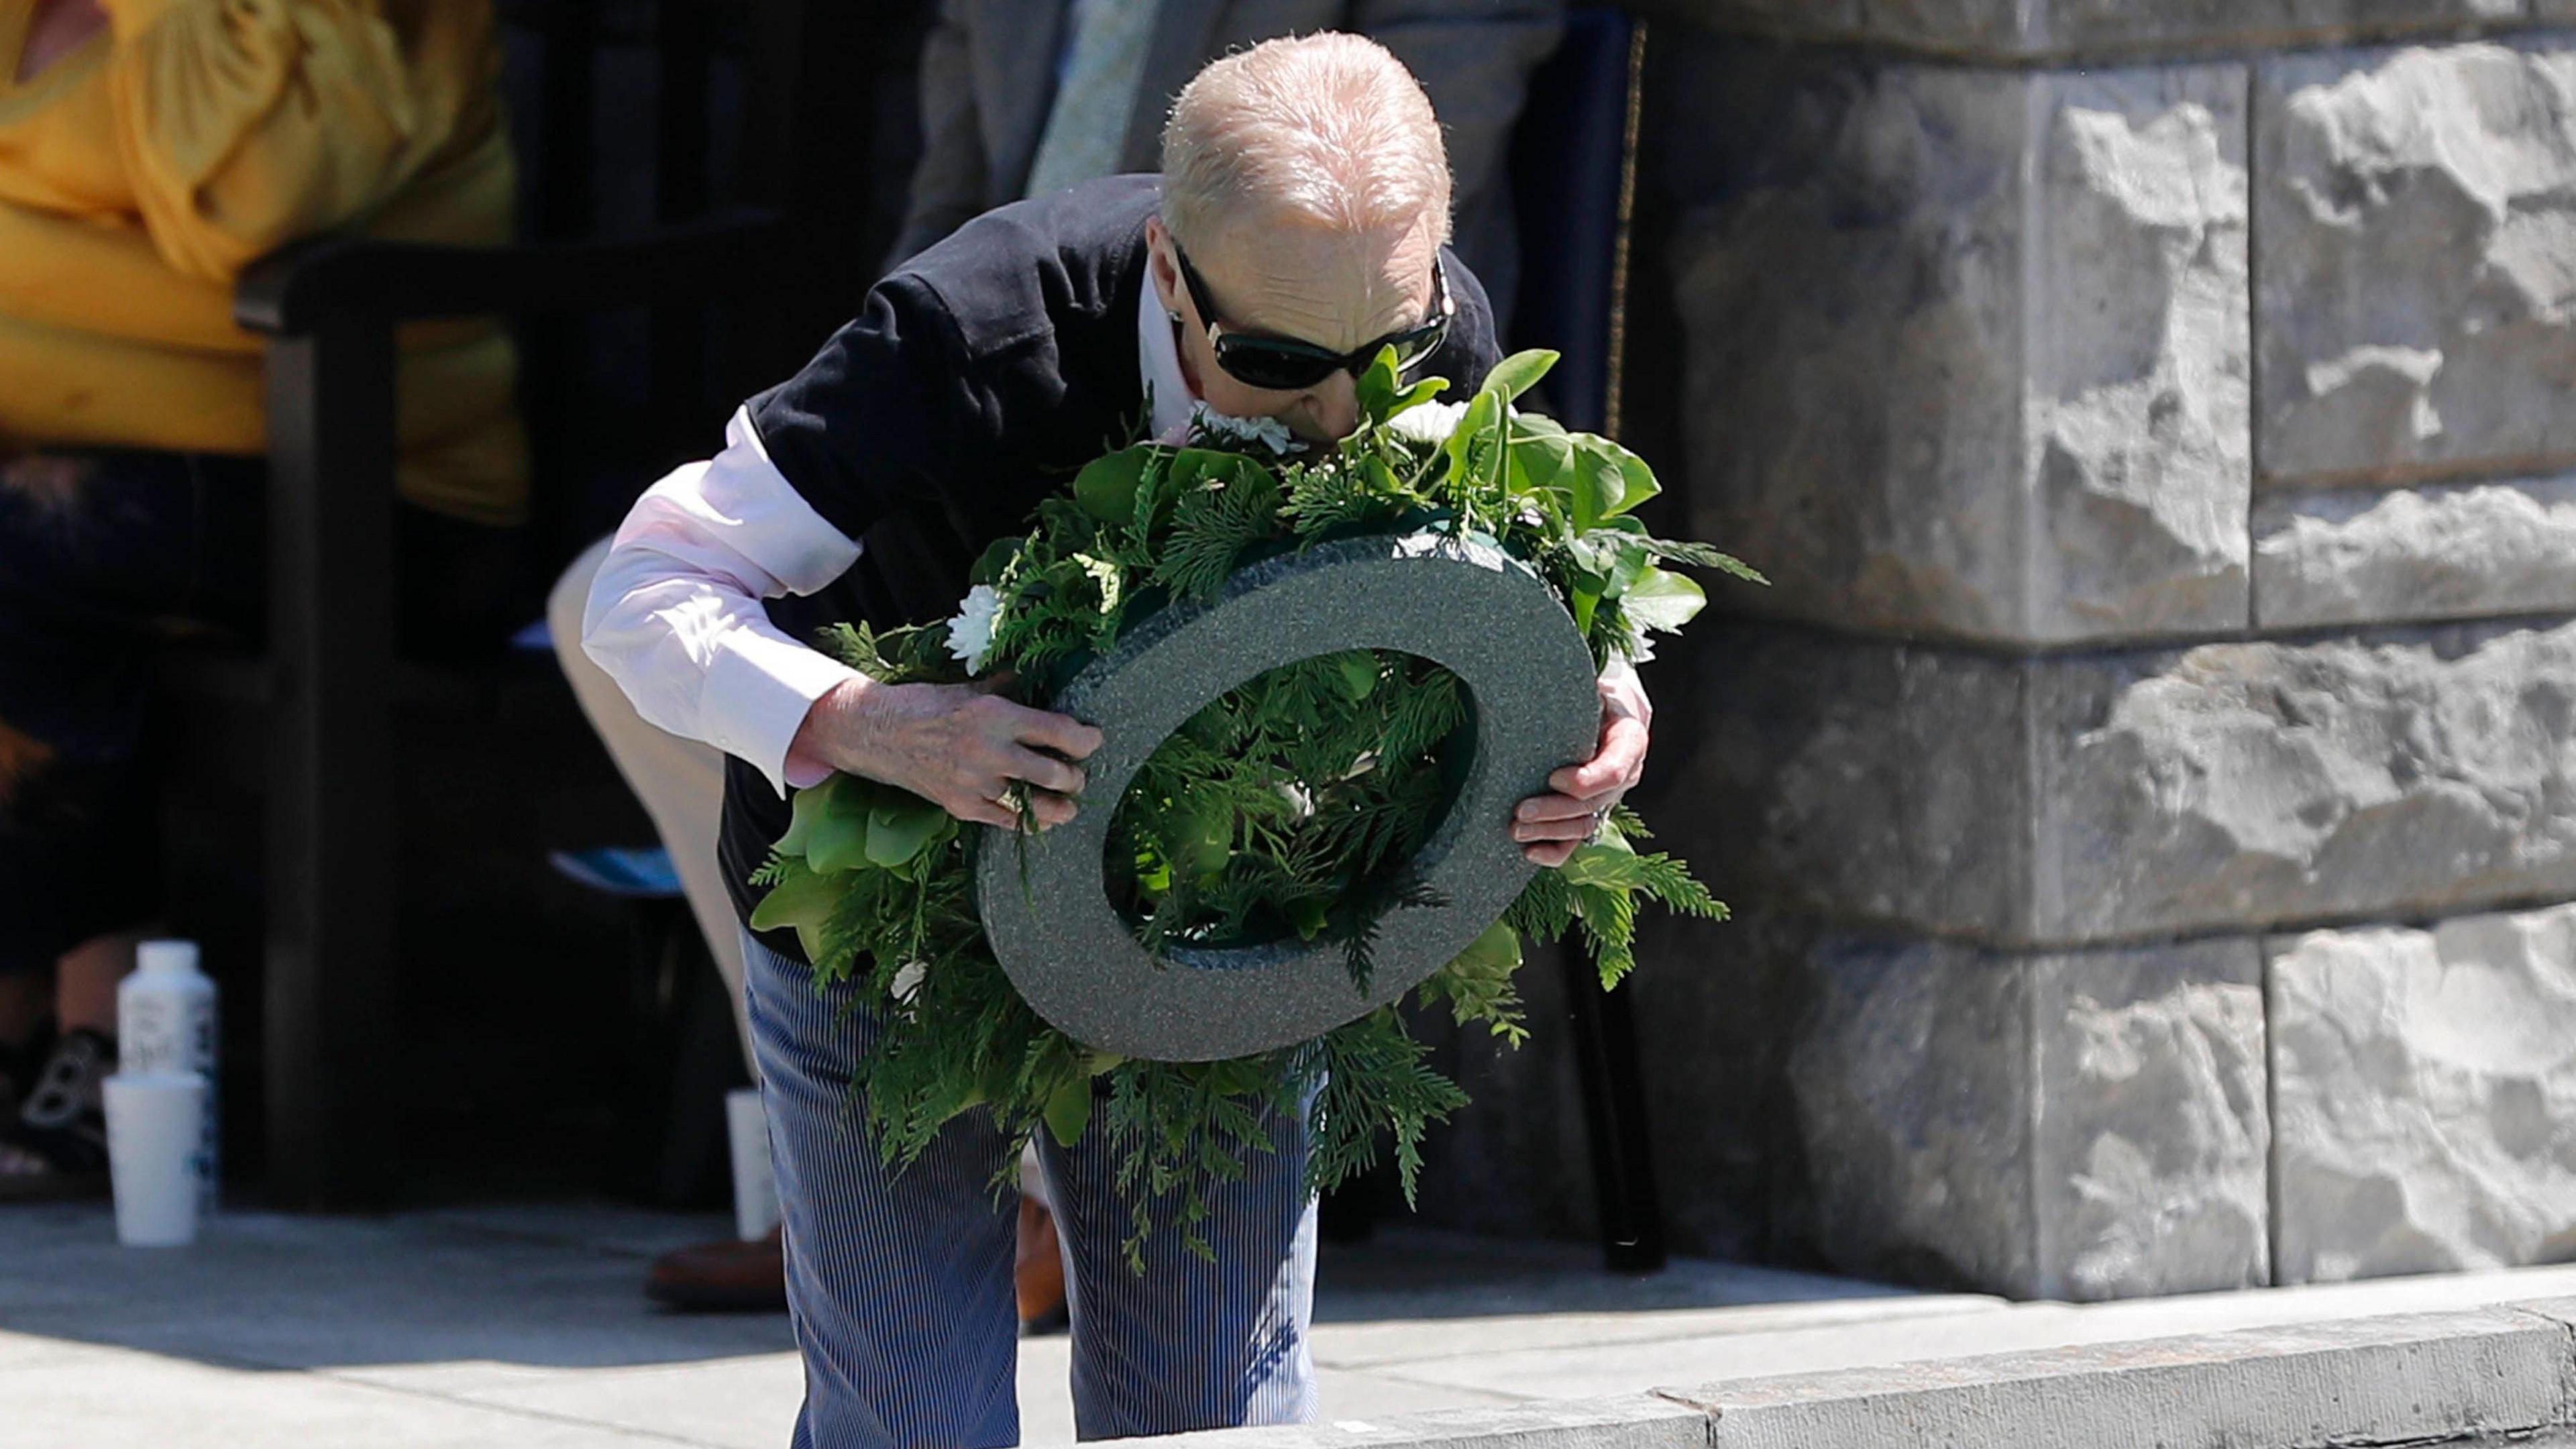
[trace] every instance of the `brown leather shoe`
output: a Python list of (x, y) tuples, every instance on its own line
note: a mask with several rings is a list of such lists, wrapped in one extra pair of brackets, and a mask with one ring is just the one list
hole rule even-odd
[(1020, 1206), (1015, 1264), (1015, 1279), (1018, 1313), (1023, 1334), (1035, 1336), (1061, 1331), (1069, 1324), (1063, 1265), (1050, 1212), (1032, 1198), (1023, 1197)]
[(774, 1226), (766, 1236), (752, 1241), (730, 1240), (686, 1246), (667, 1253), (653, 1263), (644, 1289), (648, 1297), (680, 1312), (780, 1312), (786, 1309), (782, 1229)]
[[(776, 1312), (786, 1310), (782, 1229), (774, 1226), (766, 1236), (754, 1241), (728, 1240), (687, 1246), (665, 1254), (652, 1264), (645, 1290), (648, 1297), (680, 1312)], [(1062, 1330), (1068, 1321), (1064, 1274), (1051, 1215), (1035, 1201), (1023, 1198), (1019, 1216), (1014, 1272), (1018, 1314), (1025, 1333), (1043, 1334)]]

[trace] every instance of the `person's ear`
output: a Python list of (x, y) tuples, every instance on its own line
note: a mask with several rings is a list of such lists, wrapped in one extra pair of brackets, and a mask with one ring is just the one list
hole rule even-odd
[(1176, 322), (1181, 320), (1181, 285), (1168, 231), (1158, 217), (1149, 216), (1146, 223), (1146, 237), (1149, 248), (1149, 281), (1155, 290), (1159, 306)]

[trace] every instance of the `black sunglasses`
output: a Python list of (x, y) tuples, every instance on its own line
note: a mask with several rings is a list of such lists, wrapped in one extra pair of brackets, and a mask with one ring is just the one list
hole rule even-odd
[(1445, 269), (1435, 252), (1430, 305), (1424, 323), (1383, 336), (1345, 354), (1297, 339), (1224, 331), (1216, 321), (1216, 307), (1203, 279), (1176, 241), (1173, 249), (1184, 284), (1208, 334), (1219, 366), (1237, 380), (1256, 389), (1298, 392), (1316, 385), (1338, 371), (1362, 374), (1382, 349), (1393, 346), (1399, 371), (1408, 370), (1439, 349), (1445, 339), (1455, 307), (1445, 283)]

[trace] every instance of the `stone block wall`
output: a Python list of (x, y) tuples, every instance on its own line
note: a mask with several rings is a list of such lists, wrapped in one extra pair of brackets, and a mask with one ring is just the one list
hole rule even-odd
[[(1727, 614), (1649, 672), (1662, 708), (1649, 812), (1721, 893), (1757, 907), (1727, 926), (1660, 926), (1636, 987), (1676, 1246), (2020, 1294), (2089, 1299), (2576, 1258), (2576, 554), (2576, 2), (2538, 0), (1676, 0), (1657, 11), (1649, 70), (1637, 311), (1667, 315), (1631, 353), (1649, 429), (1661, 387), (1668, 526), (1720, 541), (1773, 575), (1773, 590), (1720, 589)], [(1561, 1062), (1517, 1099), (1562, 1108)]]

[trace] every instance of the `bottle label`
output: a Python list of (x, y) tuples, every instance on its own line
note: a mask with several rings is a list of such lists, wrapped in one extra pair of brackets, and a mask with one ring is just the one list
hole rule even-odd
[(129, 989), (119, 994), (119, 1068), (131, 1073), (198, 1072), (207, 1082), (199, 1147), (192, 1157), (202, 1208), (211, 1211), (217, 1200), (221, 1178), (217, 1016), (212, 995), (185, 996), (173, 993)]

